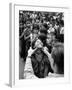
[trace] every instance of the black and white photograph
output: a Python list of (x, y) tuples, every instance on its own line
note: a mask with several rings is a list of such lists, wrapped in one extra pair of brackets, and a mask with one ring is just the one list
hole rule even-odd
[(22, 79), (35, 79), (52, 78), (60, 78), (60, 77), (64, 78), (64, 12), (57, 12), (43, 11), (39, 11), (23, 10), (19, 10), (19, 77), (20, 81)]

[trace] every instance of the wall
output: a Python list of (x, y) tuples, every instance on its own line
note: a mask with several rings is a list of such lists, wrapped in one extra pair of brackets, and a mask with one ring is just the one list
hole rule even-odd
[[(7, 89), (9, 90), (10, 88), (8, 84), (9, 80), (9, 3), (12, 2), (13, 2), (14, 0), (1, 0), (0, 5), (0, 62), (1, 60), (0, 65), (0, 90), (5, 89), (5, 90)], [(71, 10), (71, 12), (70, 17), (72, 14), (72, 7), (71, 3), (72, 5), (72, 0), (16, 0), (15, 1), (16, 2), (23, 2), (23, 4), (30, 5), (28, 4), (33, 5), (39, 5), (44, 6), (42, 5), (46, 6), (44, 5), (49, 6), (53, 6), (62, 7), (66, 6), (70, 8)], [(38, 87), (35, 87), (35, 88), (35, 90), (38, 89), (43, 89), (41, 90), (48, 89), (63, 89), (68, 90), (66, 89), (71, 89), (72, 85), (72, 83), (70, 84), (65, 84), (67, 85), (62, 84), (58, 85), (60, 84), (54, 85), (49, 85), (46, 87), (42, 86)], [(26, 90), (30, 89), (28, 90), (32, 89), (32, 90), (34, 89), (34, 87), (25, 87), (21, 89), (26, 89)], [(71, 36), (70, 39), (70, 49), (71, 47), (70, 52), (70, 58), (72, 58), (71, 55), (71, 51), (72, 47), (71, 49), (72, 44), (71, 41)], [(72, 23), (72, 18), (71, 16), (70, 21)], [(69, 31), (71, 31), (70, 33), (70, 37), (71, 35), (72, 30)], [(15, 89), (19, 89), (21, 88), (12, 88)], [(72, 29), (72, 25), (71, 26), (70, 28)], [(71, 73), (72, 75), (72, 71), (70, 71)], [(72, 64), (72, 61), (71, 62)], [(71, 79), (72, 81), (72, 78)]]

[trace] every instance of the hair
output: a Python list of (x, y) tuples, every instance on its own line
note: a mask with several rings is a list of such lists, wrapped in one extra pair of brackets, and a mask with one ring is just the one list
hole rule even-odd
[(42, 25), (47, 29), (48, 29), (48, 25), (45, 23)]
[(64, 21), (63, 20), (59, 20), (61, 21), (59, 22), (62, 27), (64, 27)]
[(40, 33), (42, 33), (46, 35), (47, 35), (47, 29), (45, 28), (46, 27), (42, 25), (41, 30), (40, 28)]
[(37, 24), (33, 24), (33, 29), (35, 29), (39, 30), (39, 25)]
[(41, 33), (38, 38), (39, 39), (42, 41), (44, 47), (46, 44), (46, 40), (47, 36), (45, 34)]
[(55, 44), (53, 48), (51, 53), (52, 57), (54, 60), (54, 64), (58, 65), (57, 66), (58, 72), (60, 74), (64, 74), (64, 45), (62, 43), (59, 43)]

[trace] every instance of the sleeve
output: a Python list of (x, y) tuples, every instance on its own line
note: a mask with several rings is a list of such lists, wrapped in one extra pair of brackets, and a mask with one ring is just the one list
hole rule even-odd
[(37, 78), (34, 74), (32, 66), (31, 59), (30, 57), (27, 57), (26, 60), (24, 71), (24, 79)]

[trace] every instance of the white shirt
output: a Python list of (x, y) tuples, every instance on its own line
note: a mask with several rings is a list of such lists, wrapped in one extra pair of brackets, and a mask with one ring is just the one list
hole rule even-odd
[(27, 57), (26, 60), (24, 71), (24, 79), (30, 79), (34, 78), (32, 79), (37, 78), (34, 74), (33, 68), (32, 67), (31, 58), (29, 57)]

